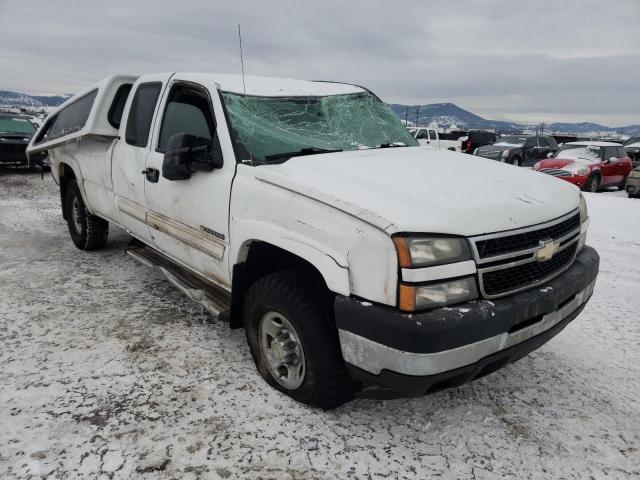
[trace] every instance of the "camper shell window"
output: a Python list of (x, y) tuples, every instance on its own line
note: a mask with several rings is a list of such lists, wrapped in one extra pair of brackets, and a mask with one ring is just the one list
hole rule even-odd
[(95, 89), (80, 98), (62, 109), (55, 116), (49, 123), (49, 126), (43, 130), (42, 135), (39, 136), (36, 143), (53, 140), (79, 131), (84, 127), (91, 112), (98, 90)]

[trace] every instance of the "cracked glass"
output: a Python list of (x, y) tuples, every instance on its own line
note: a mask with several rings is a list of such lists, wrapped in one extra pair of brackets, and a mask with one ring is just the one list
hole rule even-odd
[(402, 124), (397, 116), (378, 98), (367, 92), (351, 94), (305, 97), (261, 97), (222, 92), (235, 141), (241, 146), (241, 160), (267, 161), (277, 156), (282, 161), (291, 156), (329, 151), (366, 149), (393, 146), (416, 146), (417, 142)]

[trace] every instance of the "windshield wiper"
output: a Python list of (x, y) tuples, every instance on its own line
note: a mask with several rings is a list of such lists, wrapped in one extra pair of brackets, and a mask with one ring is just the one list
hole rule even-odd
[(327, 149), (315, 147), (306, 147), (296, 151), (283, 153), (273, 154), (265, 156), (265, 160), (267, 161), (293, 157), (297, 156), (301, 156), (317, 154), (339, 152), (344, 151), (341, 149)]
[(403, 147), (407, 147), (408, 145), (403, 142), (394, 142), (392, 143), (383, 143), (376, 147), (374, 148), (386, 148)]

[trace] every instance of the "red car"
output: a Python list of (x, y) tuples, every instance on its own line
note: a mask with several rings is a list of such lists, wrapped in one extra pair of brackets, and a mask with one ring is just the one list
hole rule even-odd
[(548, 158), (538, 162), (533, 166), (534, 170), (552, 175), (579, 186), (582, 190), (595, 192), (603, 187), (618, 186), (621, 190), (625, 186), (626, 179), (633, 167), (632, 161), (627, 155), (625, 148), (619, 144), (608, 142), (592, 142), (573, 142), (564, 144), (559, 150)]

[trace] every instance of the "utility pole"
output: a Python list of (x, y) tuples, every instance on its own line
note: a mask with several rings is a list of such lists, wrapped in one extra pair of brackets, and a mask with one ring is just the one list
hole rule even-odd
[(408, 127), (408, 118), (409, 106), (406, 106), (405, 119), (405, 127)]
[(419, 124), (419, 114), (420, 106), (416, 106), (416, 126), (420, 125)]

